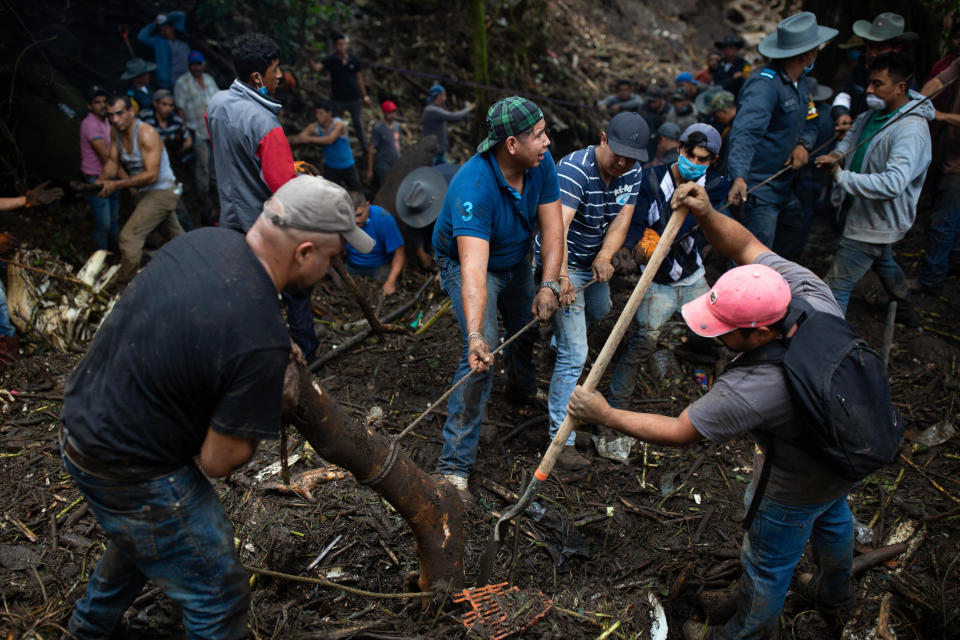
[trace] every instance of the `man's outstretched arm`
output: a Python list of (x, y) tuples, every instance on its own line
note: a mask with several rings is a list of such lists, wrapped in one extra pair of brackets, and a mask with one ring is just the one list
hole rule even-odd
[(708, 242), (722, 254), (740, 265), (753, 263), (760, 254), (771, 251), (748, 230), (737, 221), (716, 211), (711, 205), (706, 190), (696, 183), (688, 182), (677, 188), (671, 200), (671, 206), (675, 209), (685, 205), (695, 217)]

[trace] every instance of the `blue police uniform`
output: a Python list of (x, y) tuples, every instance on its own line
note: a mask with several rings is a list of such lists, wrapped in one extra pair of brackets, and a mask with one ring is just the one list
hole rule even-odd
[[(749, 189), (781, 170), (785, 162), (798, 143), (811, 150), (818, 136), (818, 116), (804, 75), (795, 84), (779, 64), (775, 62), (758, 73), (751, 74), (738, 96), (739, 106), (729, 137), (728, 174), (731, 181), (743, 177)], [(743, 211), (745, 225), (764, 244), (787, 259), (796, 260), (803, 248), (803, 214), (794, 189), (795, 172), (788, 172), (750, 194)]]

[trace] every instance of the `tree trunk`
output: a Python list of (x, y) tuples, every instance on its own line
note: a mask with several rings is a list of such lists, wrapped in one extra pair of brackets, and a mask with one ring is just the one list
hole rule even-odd
[(419, 586), (423, 590), (463, 587), (464, 579), (463, 557), (464, 549), (464, 506), (455, 488), (438, 476), (426, 474), (401, 452), (397, 451), (395, 462), (390, 464), (390, 441), (383, 435), (352, 420), (320, 386), (303, 366), (290, 364), (285, 381), (285, 395), (296, 389), (297, 407), (285, 412), (285, 417), (308, 441), (321, 457), (350, 471), (361, 481), (377, 477), (369, 485), (392, 505), (410, 525), (413, 532), (420, 566)]
[[(473, 81), (480, 84), (489, 85), (490, 81), (487, 52), (486, 23), (485, 17), (484, 0), (471, 0), (469, 9), (471, 13), (469, 17), (472, 47), (471, 54), (473, 69)], [(491, 99), (489, 91), (479, 88), (474, 88), (474, 101), (476, 105), (475, 116), (473, 120), (472, 135), (473, 140), (478, 143), (487, 134), (486, 127), (486, 115)]]

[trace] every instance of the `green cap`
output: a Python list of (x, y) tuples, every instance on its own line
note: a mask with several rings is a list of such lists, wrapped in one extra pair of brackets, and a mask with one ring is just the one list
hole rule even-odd
[(530, 129), (543, 118), (543, 114), (537, 105), (527, 99), (517, 96), (513, 96), (499, 100), (491, 106), (487, 113), (486, 121), (488, 129), (488, 135), (477, 148), (478, 153), (486, 151), (511, 136), (515, 136)]
[(709, 113), (714, 113), (717, 111), (732, 107), (735, 103), (735, 97), (730, 91), (721, 91), (712, 98), (709, 105)]

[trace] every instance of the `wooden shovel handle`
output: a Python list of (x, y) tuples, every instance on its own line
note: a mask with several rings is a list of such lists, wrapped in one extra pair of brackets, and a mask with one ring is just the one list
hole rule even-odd
[[(671, 247), (688, 213), (687, 207), (682, 207), (674, 211), (648, 263), (588, 375), (583, 385), (584, 389), (590, 392), (595, 391), (602, 376), (613, 357), (619, 344), (627, 330), (643, 298)], [(535, 472), (535, 478), (541, 483), (545, 482), (556, 462), (569, 435), (576, 425), (576, 420), (567, 415)]]

